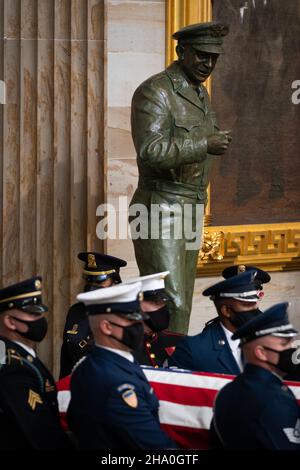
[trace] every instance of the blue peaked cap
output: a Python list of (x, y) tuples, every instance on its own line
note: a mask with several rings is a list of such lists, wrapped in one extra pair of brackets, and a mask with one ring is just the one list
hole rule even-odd
[(249, 302), (255, 302), (261, 298), (261, 291), (260, 282), (256, 279), (257, 274), (257, 270), (250, 270), (245, 272), (238, 274), (227, 279), (217, 283), (203, 291), (203, 296), (210, 296), (211, 300), (226, 298), (232, 298), (240, 301)]

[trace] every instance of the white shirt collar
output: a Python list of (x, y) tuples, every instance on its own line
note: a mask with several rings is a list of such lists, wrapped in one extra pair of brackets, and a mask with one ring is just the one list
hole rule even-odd
[(232, 339), (233, 332), (232, 332), (229, 330), (220, 322), (224, 332), (226, 336), (226, 338), (230, 346), (230, 348), (235, 350), (238, 349), (240, 341), (239, 339), (233, 340)]
[(20, 342), (16, 341), (15, 342), (15, 343), (22, 347), (25, 350), (31, 355), (35, 358), (36, 358), (36, 353), (33, 349), (26, 345)]
[(129, 361), (133, 363), (134, 362), (134, 358), (132, 354), (130, 352), (117, 349), (103, 346), (98, 344), (96, 344), (97, 347), (102, 348), (109, 351), (113, 352), (121, 356)]
[(239, 339), (233, 340), (232, 339), (233, 332), (229, 331), (220, 321), (220, 323), (224, 332), (230, 348), (233, 355), (241, 371), (243, 370), (243, 366), (241, 352), (241, 348), (239, 348), (240, 341)]

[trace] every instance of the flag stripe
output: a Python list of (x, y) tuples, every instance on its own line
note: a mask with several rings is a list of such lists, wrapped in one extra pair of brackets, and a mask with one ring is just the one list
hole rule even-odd
[(150, 382), (153, 387), (156, 395), (160, 401), (167, 401), (172, 403), (176, 403), (180, 405), (188, 405), (202, 407), (200, 406), (205, 406), (212, 407), (218, 390), (213, 390), (202, 388), (189, 387), (187, 386), (183, 387), (178, 385), (171, 385), (163, 383), (155, 382)]
[(176, 369), (171, 370), (167, 369), (158, 369), (142, 368), (147, 378), (151, 382), (156, 382), (168, 384), (179, 385), (183, 387), (207, 388), (214, 390), (219, 389), (234, 379), (234, 376), (224, 375), (223, 377), (220, 373), (219, 375), (199, 373), (193, 373), (189, 371), (184, 371)]
[(186, 427), (197, 429), (209, 429), (212, 417), (212, 407), (200, 407), (185, 405), (185, 406), (167, 401), (160, 400), (159, 417), (160, 423), (164, 423), (172, 425), (180, 425)]

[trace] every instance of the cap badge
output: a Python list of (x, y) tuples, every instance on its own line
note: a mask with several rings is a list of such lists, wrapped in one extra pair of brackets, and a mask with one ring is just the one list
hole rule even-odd
[(41, 281), (37, 279), (35, 282), (35, 287), (38, 291), (41, 287)]
[(97, 268), (96, 259), (95, 260), (95, 255), (91, 254), (88, 254), (88, 267), (91, 268)]
[(246, 266), (244, 265), (239, 265), (238, 268), (238, 273), (241, 273), (246, 271)]

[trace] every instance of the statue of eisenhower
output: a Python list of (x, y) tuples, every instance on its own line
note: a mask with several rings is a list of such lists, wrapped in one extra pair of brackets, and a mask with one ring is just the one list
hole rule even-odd
[[(207, 189), (211, 167), (217, 156), (225, 153), (231, 140), (230, 131), (220, 131), (206, 90), (203, 84), (212, 73), (222, 49), (223, 37), (228, 34), (229, 28), (223, 24), (211, 22), (191, 25), (178, 30), (172, 37), (178, 41), (176, 49), (178, 60), (173, 62), (166, 70), (149, 78), (138, 87), (134, 94), (132, 102), (132, 135), (137, 154), (139, 177), (138, 187), (130, 204), (130, 220), (136, 259), (141, 275), (169, 270), (170, 274), (166, 282), (166, 289), (171, 299), (171, 320), (170, 329), (185, 334), (188, 329), (203, 222), (204, 210), (207, 199)], [(148, 216), (141, 228), (142, 235), (134, 240), (135, 214), (137, 222), (138, 214), (135, 204), (142, 204), (148, 209)], [(151, 229), (155, 220), (154, 209), (158, 204), (161, 214), (161, 222), (159, 236), (151, 234)], [(181, 223), (182, 229), (180, 236), (177, 234)], [(191, 243), (193, 236), (195, 243)]]

